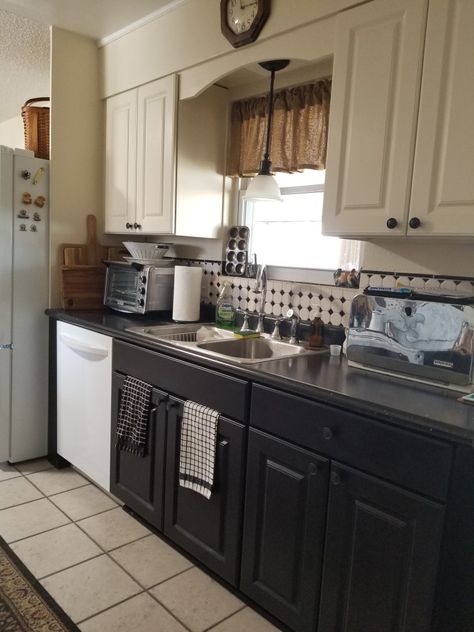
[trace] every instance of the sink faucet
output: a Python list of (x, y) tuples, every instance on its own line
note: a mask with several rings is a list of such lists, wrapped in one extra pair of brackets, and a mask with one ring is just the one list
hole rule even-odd
[(267, 284), (266, 268), (265, 265), (259, 264), (257, 268), (254, 290), (253, 290), (255, 294), (261, 294), (260, 311), (258, 317), (258, 323), (256, 328), (256, 332), (260, 333), (264, 333), (264, 323), (265, 307)]
[(297, 333), (297, 329), (299, 321), (300, 320), (297, 314), (296, 315), (291, 308), (287, 313), (287, 317), (290, 321), (291, 325), (289, 343), (292, 344), (298, 344)]

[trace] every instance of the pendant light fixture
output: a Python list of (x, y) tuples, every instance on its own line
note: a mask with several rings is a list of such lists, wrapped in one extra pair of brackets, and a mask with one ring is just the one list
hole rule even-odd
[(283, 201), (278, 184), (272, 172), (272, 163), (270, 157), (271, 135), (274, 105), (273, 101), (274, 97), (274, 81), (276, 72), (283, 69), (288, 66), (290, 60), (271, 60), (258, 64), (263, 68), (271, 73), (270, 90), (268, 102), (268, 108), (265, 151), (263, 158), (261, 161), (258, 173), (251, 181), (244, 196), (246, 200)]

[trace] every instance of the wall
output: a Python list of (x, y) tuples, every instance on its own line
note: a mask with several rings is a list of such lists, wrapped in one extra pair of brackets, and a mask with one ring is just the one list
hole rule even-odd
[(99, 50), (94, 40), (60, 29), (52, 26), (51, 33), (51, 176), (50, 184), (51, 214), (50, 220), (51, 232), (50, 256), (51, 272), (50, 306), (59, 306), (58, 246), (62, 243), (86, 243), (86, 216), (92, 212), (98, 217), (99, 235), (103, 231), (103, 142), (104, 138), (103, 121), (103, 103), (100, 98)]
[(15, 148), (15, 147), (22, 148), (24, 147), (24, 138), (23, 121), (21, 115), (4, 121), (0, 123), (0, 145), (3, 145)]

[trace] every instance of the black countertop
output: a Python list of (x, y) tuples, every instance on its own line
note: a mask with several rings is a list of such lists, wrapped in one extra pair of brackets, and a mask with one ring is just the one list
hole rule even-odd
[(175, 357), (191, 360), (197, 364), (216, 369), (263, 384), (359, 413), (396, 425), (406, 427), (436, 436), (474, 445), (474, 407), (457, 401), (461, 393), (348, 366), (345, 357), (332, 357), (327, 354), (303, 356), (259, 363), (251, 365), (238, 365), (204, 356), (158, 341), (148, 340), (134, 333), (125, 331), (127, 327), (171, 322), (169, 313), (162, 319), (131, 315), (123, 315), (110, 311), (78, 312), (48, 309), (47, 314), (52, 318), (87, 328), (146, 348), (164, 352)]

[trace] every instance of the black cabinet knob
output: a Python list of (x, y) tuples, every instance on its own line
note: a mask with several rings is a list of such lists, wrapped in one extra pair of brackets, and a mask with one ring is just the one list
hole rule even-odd
[(331, 477), (331, 481), (332, 485), (337, 486), (341, 484), (342, 480), (341, 481), (341, 476), (336, 472), (332, 472)]
[(387, 228), (392, 229), (396, 228), (398, 224), (397, 219), (392, 217), (388, 219), (387, 218), (386, 226), (387, 224)]
[(145, 303), (144, 299), (142, 298), (140, 298), (138, 302), (139, 305), (143, 307)]
[(141, 229), (141, 225), (135, 222), (133, 225), (133, 228), (137, 229)]
[(421, 224), (421, 222), (419, 218), (418, 217), (414, 217), (409, 220), (409, 224), (410, 228), (415, 229), (419, 228)]
[(323, 436), (323, 438), (327, 441), (331, 440), (333, 437), (333, 433), (332, 429), (328, 427), (324, 427), (322, 432)]
[(129, 229), (133, 228), (133, 225), (129, 222), (126, 223), (126, 228)]

